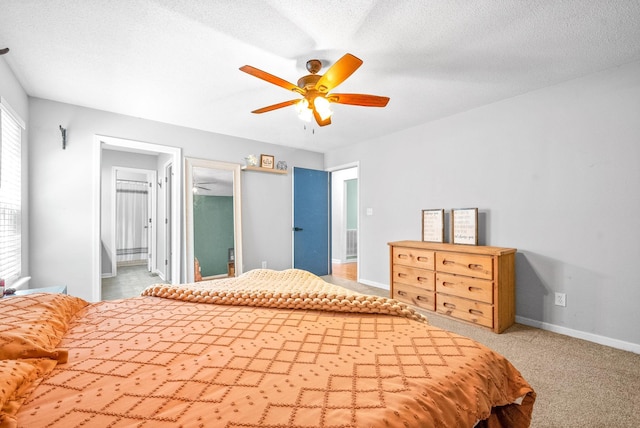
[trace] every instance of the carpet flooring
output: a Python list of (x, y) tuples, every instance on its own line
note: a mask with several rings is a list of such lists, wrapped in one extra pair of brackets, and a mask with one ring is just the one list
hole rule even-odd
[[(640, 355), (520, 324), (516, 324), (501, 334), (496, 334), (484, 328), (453, 320), (429, 311), (420, 310), (429, 320), (430, 324), (473, 339), (504, 355), (522, 374), (537, 393), (531, 428), (553, 428), (598, 427), (635, 428), (640, 426)], [(325, 280), (365, 294), (388, 296), (389, 291), (339, 278), (327, 276)]]

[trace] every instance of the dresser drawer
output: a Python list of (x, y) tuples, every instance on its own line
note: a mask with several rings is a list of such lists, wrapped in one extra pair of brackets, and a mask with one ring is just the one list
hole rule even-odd
[(491, 305), (454, 296), (442, 294), (436, 294), (436, 312), (488, 327), (493, 329), (493, 308)]
[(393, 282), (411, 285), (417, 287), (433, 291), (435, 288), (435, 272), (433, 271), (415, 268), (399, 265), (393, 265)]
[(391, 297), (397, 300), (417, 306), (431, 311), (435, 311), (435, 292), (416, 287), (410, 285), (394, 283), (392, 287), (393, 292)]
[(424, 269), (434, 270), (434, 256), (435, 252), (433, 251), (411, 248), (393, 247), (392, 258), (393, 258), (392, 263), (395, 264)]
[(436, 273), (436, 292), (457, 296), (472, 300), (484, 302), (489, 304), (493, 304), (493, 282), (485, 280), (443, 273)]
[(437, 252), (435, 256), (436, 258), (436, 270), (440, 272), (444, 272), (491, 280), (493, 277), (493, 257), (480, 255), (459, 253)]

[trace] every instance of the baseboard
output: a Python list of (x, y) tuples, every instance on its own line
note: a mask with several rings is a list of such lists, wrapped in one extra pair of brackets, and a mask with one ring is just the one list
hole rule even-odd
[(23, 289), (28, 289), (29, 287), (29, 282), (31, 278), (30, 276), (26, 276), (28, 277), (23, 277), (19, 278), (9, 285), (7, 286), (16, 290)]
[(640, 354), (640, 344), (633, 343), (585, 332), (564, 327), (553, 324), (530, 319), (525, 317), (516, 316), (516, 322), (526, 325), (584, 340), (618, 349)]
[(332, 259), (332, 264), (344, 264), (357, 263), (357, 258), (353, 259), (348, 259), (344, 260), (338, 259)]
[(383, 289), (384, 290), (389, 290), (389, 288), (388, 284), (380, 283), (360, 278), (358, 281), (360, 283), (371, 286)]

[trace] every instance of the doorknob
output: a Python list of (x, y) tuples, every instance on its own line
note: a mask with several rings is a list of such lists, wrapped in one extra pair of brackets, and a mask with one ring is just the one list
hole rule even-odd
[(297, 227), (293, 227), (293, 231), (302, 231), (303, 229), (304, 228)]

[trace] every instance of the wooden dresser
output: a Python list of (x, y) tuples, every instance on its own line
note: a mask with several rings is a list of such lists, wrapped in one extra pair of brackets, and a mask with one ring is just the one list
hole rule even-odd
[(497, 333), (501, 333), (515, 322), (515, 257), (516, 249), (486, 246), (473, 246), (415, 241), (389, 242), (391, 266), (391, 297), (398, 300), (432, 311), (486, 327)]

